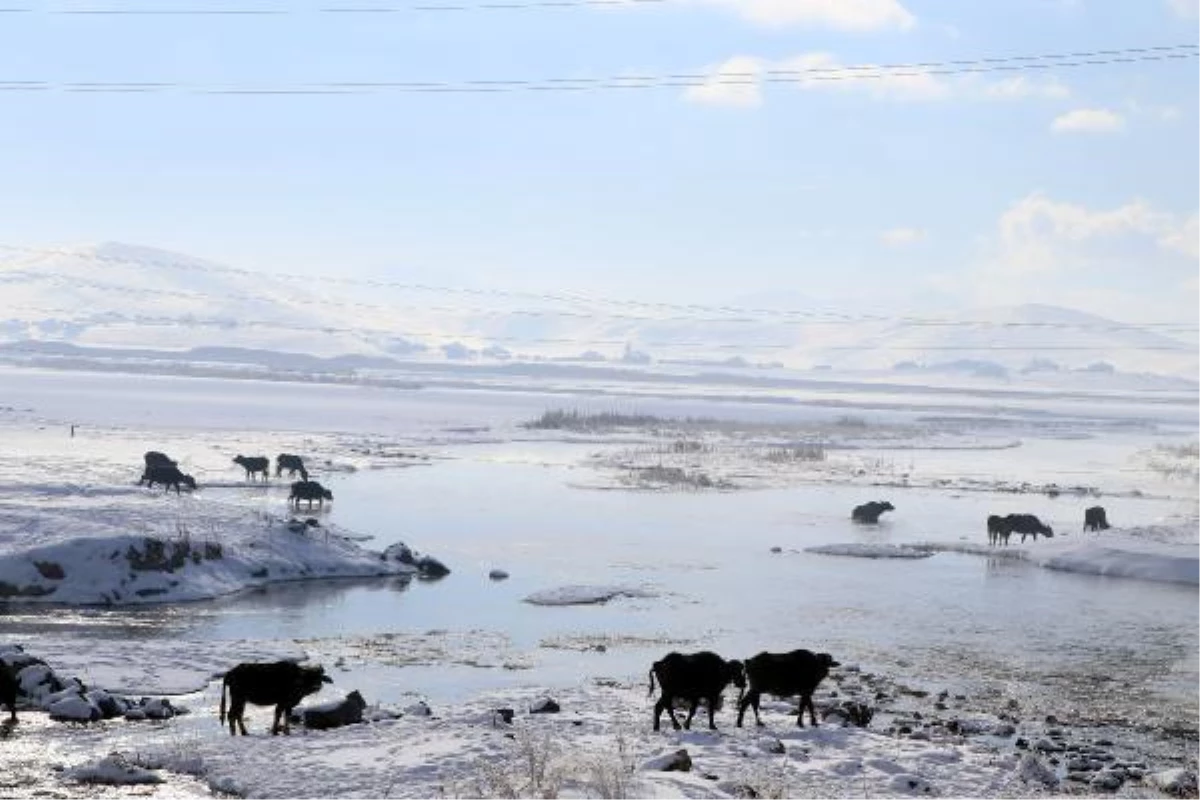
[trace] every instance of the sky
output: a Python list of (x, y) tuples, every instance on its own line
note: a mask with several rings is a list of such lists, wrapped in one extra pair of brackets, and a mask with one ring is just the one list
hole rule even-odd
[[(878, 65), (955, 62), (1198, 44), (1197, 0), (671, 0), (493, 9), (475, 0), (454, 0), (459, 10), (417, 10), (449, 0), (204, 0), (9, 0), (0, 14), (0, 81), (35, 81), (40, 90), (0, 92), (0, 245), (37, 248), (111, 240), (158, 247), (252, 270), (414, 281), (438, 286), (564, 292), (642, 301), (768, 304), (784, 308), (848, 308), (916, 315), (1012, 303), (1055, 303), (1120, 320), (1195, 323), (1198, 317), (1199, 72), (1194, 50), (1126, 52), (1124, 58), (1180, 53), (1187, 58), (1067, 67), (1081, 57), (985, 63), (1048, 67), (963, 73), (964, 66), (884, 75)], [(430, 82), (445, 88), (498, 86), (474, 81), (532, 81), (507, 91), (407, 91), (385, 87), (349, 94), (277, 93), (334, 82)], [(654, 87), (548, 91), (570, 79), (608, 79), (626, 87), (640, 76), (658, 78)], [(273, 14), (79, 14), (71, 10), (197, 9), (278, 11)], [(154, 82), (168, 85), (145, 93), (68, 91), (81, 82)], [(348, 7), (390, 9), (390, 13), (333, 13)]]

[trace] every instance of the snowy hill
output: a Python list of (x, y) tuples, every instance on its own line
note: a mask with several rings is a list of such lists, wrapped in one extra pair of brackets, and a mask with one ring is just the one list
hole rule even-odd
[[(330, 358), (340, 356), (460, 363), (546, 360), (668, 368), (717, 368), (734, 372), (827, 367), (837, 371), (885, 371), (894, 376), (1018, 379), (1054, 384), (1071, 375), (1093, 384), (1113, 372), (1155, 374), (1194, 380), (1199, 366), (1193, 335), (1184, 342), (1162, 331), (1119, 323), (1071, 309), (1037, 305), (973, 309), (942, 317), (868, 316), (834, 310), (777, 309), (769, 303), (753, 307), (704, 307), (408, 284), (400, 273), (385, 281), (250, 272), (163, 250), (116, 243), (32, 251), (0, 251), (0, 343), (45, 354), (45, 342), (67, 343), (87, 347), (191, 351), (186, 360), (198, 360), (207, 348), (233, 348)], [(386, 360), (361, 364), (386, 368)]]

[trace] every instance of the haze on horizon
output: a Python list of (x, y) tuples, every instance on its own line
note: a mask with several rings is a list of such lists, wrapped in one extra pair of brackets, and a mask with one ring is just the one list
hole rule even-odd
[[(569, 291), (630, 300), (938, 314), (963, 308), (1031, 303), (1059, 305), (1127, 322), (1198, 321), (1197, 3), (1193, 0), (960, 3), (943, 0), (676, 0), (616, 7), (438, 13), (330, 14), (313, 5), (223, 0), (216, 7), (284, 10), (263, 16), (70, 14), (82, 4), (63, 2), (6, 15), (0, 28), (0, 81), (44, 81), (44, 91), (0, 91), (8, 124), (0, 128), (0, 245), (34, 248), (116, 240), (171, 250), (244, 269), (522, 291)], [(713, 75), (699, 84), (634, 91), (371, 92), (352, 95), (205, 94), (196, 87), (283, 88), (335, 81), (428, 81), (533, 80), (679, 73)], [(1059, 68), (888, 75), (866, 80), (778, 81), (806, 70), (1116, 50), (1185, 45), (1178, 58)], [(86, 81), (165, 82), (173, 85), (146, 93), (73, 91), (69, 84)], [(125, 0), (89, 6), (135, 8)], [(18, 252), (0, 251), (1, 268)]]

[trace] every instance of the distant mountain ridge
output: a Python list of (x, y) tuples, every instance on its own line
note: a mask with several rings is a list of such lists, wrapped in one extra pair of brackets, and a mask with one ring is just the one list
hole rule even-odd
[(549, 360), (598, 364), (662, 365), (752, 372), (779, 368), (952, 372), (998, 378), (1034, 371), (1138, 372), (1196, 378), (1197, 347), (1159, 330), (1116, 322), (1078, 310), (1035, 304), (965, 310), (954, 315), (876, 318), (824, 309), (809, 311), (653, 304), (639, 301), (586, 300), (559, 293), (536, 294), (406, 285), (400, 275), (394, 282), (257, 273), (159, 249), (110, 242), (91, 246), (0, 253), (0, 342), (59, 343), (127, 350), (176, 351), (197, 362), (244, 363), (250, 352), (272, 352), (272, 364), (293, 363), (295, 369), (385, 368), (392, 359), (475, 363)]

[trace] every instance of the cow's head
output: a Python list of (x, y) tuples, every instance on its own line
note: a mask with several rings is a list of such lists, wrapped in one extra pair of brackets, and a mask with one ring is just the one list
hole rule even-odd
[(332, 678), (325, 673), (322, 665), (308, 667), (302, 667), (299, 677), (300, 688), (305, 695), (319, 691), (324, 683), (332, 683)]
[(196, 489), (196, 482), (192, 475), (183, 475), (180, 481), (190, 488), (194, 490)]
[(1043, 535), (1048, 538), (1052, 538), (1054, 534), (1052, 528), (1048, 526), (1044, 526)]
[(740, 689), (744, 689), (746, 685), (746, 681), (744, 664), (738, 660), (731, 660), (726, 663), (726, 671), (725, 676), (727, 681), (731, 682)]
[(827, 669), (840, 666), (840, 662), (836, 661), (829, 653), (819, 653), (817, 656), (817, 661), (819, 665)]
[(881, 513), (885, 511), (891, 511), (895, 510), (894, 506), (888, 501), (884, 501), (879, 504), (879, 508)]
[(327, 489), (322, 489), (322, 495), (324, 499), (330, 500), (334, 499), (331, 491)]

